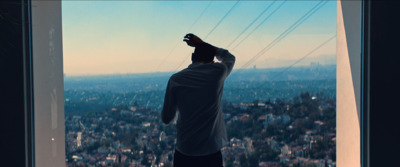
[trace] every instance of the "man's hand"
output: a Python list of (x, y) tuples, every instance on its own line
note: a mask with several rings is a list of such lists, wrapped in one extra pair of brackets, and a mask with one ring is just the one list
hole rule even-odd
[(205, 42), (200, 39), (200, 38), (195, 35), (191, 33), (187, 34), (186, 34), (183, 40), (184, 41), (188, 44), (186, 45), (192, 46), (190, 47), (195, 47)]

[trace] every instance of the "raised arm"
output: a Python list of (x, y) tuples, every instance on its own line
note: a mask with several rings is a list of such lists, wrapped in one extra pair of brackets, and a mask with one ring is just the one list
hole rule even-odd
[(221, 63), (226, 65), (227, 67), (227, 74), (229, 75), (232, 70), (235, 63), (235, 56), (232, 55), (228, 50), (220, 48), (218, 48), (216, 52), (216, 57), (220, 62), (221, 60)]
[[(228, 50), (220, 48), (214, 46), (216, 52), (215, 55), (217, 59), (221, 61), (222, 64), (226, 65), (227, 69), (227, 74), (229, 75), (232, 70), (235, 63), (235, 56), (232, 55)], [(205, 43), (204, 41), (197, 36), (193, 34), (190, 33), (185, 35), (184, 40), (187, 44), (188, 45), (194, 47), (201, 45), (201, 44)]]

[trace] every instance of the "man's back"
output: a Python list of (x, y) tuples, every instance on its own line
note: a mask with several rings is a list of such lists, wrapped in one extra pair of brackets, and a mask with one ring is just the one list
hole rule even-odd
[(176, 149), (184, 154), (192, 156), (198, 156), (211, 154), (219, 151), (222, 147), (222, 141), (226, 140), (226, 132), (223, 120), (222, 110), (220, 106), (224, 81), (231, 71), (235, 61), (235, 57), (226, 50), (220, 49), (216, 52), (216, 57), (222, 61), (221, 63), (209, 64), (193, 63), (187, 68), (173, 75), (170, 79), (168, 83), (163, 112), (163, 121), (167, 123), (173, 118), (174, 110), (179, 109), (179, 116), (177, 122), (177, 140)]

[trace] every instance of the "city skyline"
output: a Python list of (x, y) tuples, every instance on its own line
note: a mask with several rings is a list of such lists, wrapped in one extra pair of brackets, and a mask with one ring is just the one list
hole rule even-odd
[[(268, 80), (269, 76), (280, 74), (278, 70), (248, 70), (255, 72), (239, 73), (231, 76), (225, 83), (221, 104), (228, 137), (228, 141), (221, 150), (225, 167), (251, 166), (316, 166), (336, 167), (336, 66), (318, 66), (310, 67), (299, 67), (293, 68), (276, 80)], [(162, 107), (168, 74), (156, 76), (138, 75), (91, 77), (71, 77), (65, 81), (65, 122), (66, 162), (67, 166), (149, 166), (168, 167), (172, 166), (176, 134), (175, 124), (166, 125), (161, 122), (160, 113)]]

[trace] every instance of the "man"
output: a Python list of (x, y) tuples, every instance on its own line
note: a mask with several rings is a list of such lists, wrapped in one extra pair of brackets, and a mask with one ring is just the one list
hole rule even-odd
[[(174, 157), (174, 167), (192, 167), (196, 166), (207, 167), (223, 167), (221, 150), (224, 142), (227, 142), (226, 130), (224, 124), (222, 110), (220, 106), (224, 82), (226, 78), (231, 72), (235, 62), (235, 57), (226, 50), (221, 48), (218, 48), (204, 42), (198, 37), (192, 34), (188, 34), (184, 37), (184, 41), (190, 46), (195, 47), (195, 51), (192, 55), (192, 63), (185, 69), (171, 76), (168, 83), (166, 91), (163, 109), (161, 114), (162, 120), (165, 124), (169, 124), (174, 118), (177, 111), (179, 112), (177, 123), (177, 139)], [(214, 56), (222, 63), (213, 63)]]

